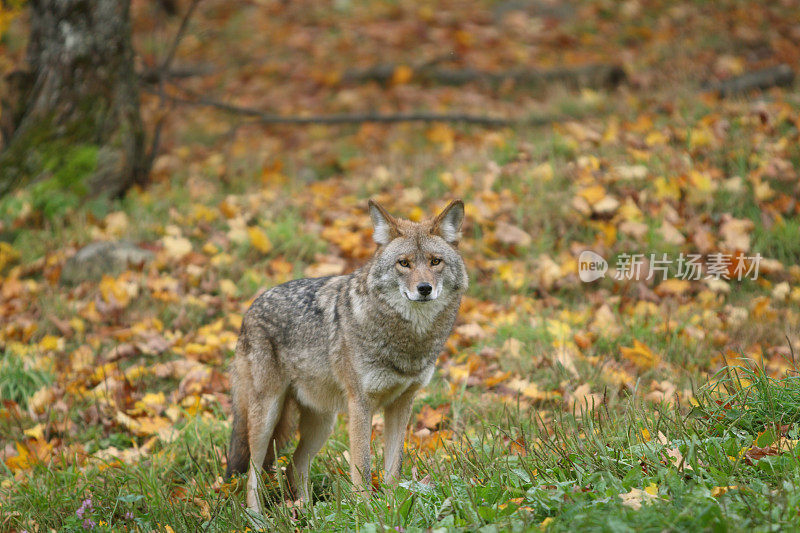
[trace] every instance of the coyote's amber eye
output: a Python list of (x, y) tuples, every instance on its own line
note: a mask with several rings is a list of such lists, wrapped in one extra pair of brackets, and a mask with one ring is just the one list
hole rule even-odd
[(431, 266), (435, 266), (441, 263), (441, 259), (439, 258), (432, 258), (430, 262)]
[(408, 260), (404, 259), (400, 259), (398, 262), (398, 263), (401, 267), (408, 268), (410, 267), (410, 264)]

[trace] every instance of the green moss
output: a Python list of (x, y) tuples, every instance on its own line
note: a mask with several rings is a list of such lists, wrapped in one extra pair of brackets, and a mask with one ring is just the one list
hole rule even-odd
[(52, 117), (44, 117), (35, 124), (30, 124), (17, 134), (7, 150), (0, 155), (0, 196), (5, 196), (0, 203), (0, 216), (6, 218), (16, 211), (13, 204), (20, 199), (10, 199), (7, 193), (15, 189), (27, 187), (21, 198), (48, 218), (53, 218), (76, 206), (89, 192), (88, 181), (97, 169), (99, 146), (83, 141), (91, 138), (97, 113), (88, 113), (86, 120), (55, 128)]
[[(33, 122), (28, 122), (18, 131), (5, 151), (0, 156), (0, 197), (12, 190), (43, 179), (53, 178), (60, 185), (68, 189), (72, 193), (82, 196), (88, 192), (86, 185), (97, 167), (97, 158), (99, 147), (91, 141), (97, 138), (99, 127), (107, 120), (108, 110), (106, 106), (93, 101), (79, 103), (78, 110), (72, 116), (81, 118), (62, 122), (52, 113), (42, 116)], [(125, 127), (120, 123), (119, 128)]]
[(50, 164), (46, 168), (52, 172), (56, 182), (63, 187), (80, 194), (86, 194), (85, 178), (93, 173), (96, 169), (99, 148), (94, 145), (81, 144), (76, 146), (70, 147), (64, 155), (59, 154), (52, 158)]
[(33, 208), (41, 212), (45, 217), (50, 219), (62, 215), (67, 211), (76, 207), (88, 192), (86, 185), (87, 178), (92, 175), (97, 165), (98, 146), (80, 145), (68, 147), (64, 150), (56, 151), (56, 146), (60, 143), (53, 143), (42, 155), (47, 154), (47, 158), (42, 166), (47, 177), (29, 187), (26, 195)]

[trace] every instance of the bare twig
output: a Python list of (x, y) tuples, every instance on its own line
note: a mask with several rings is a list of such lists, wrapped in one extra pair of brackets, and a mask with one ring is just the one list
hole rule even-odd
[(173, 61), (179, 45), (188, 27), (188, 22), (199, 4), (200, 0), (193, 0), (183, 17), (169, 50), (157, 71), (158, 79), (159, 109), (163, 111), (157, 119), (149, 152), (146, 157), (146, 174), (148, 174), (152, 166), (157, 153), (164, 121), (166, 114), (163, 110), (167, 97), (165, 90), (165, 83), (169, 69)]
[(162, 75), (167, 72), (174, 59), (178, 47), (188, 27), (188, 22), (199, 4), (200, 0), (193, 0), (184, 16), (173, 40), (171, 47), (161, 65), (161, 73)]
[(166, 81), (169, 80), (195, 77), (208, 75), (213, 73), (217, 70), (213, 65), (207, 64), (200, 64), (202, 65), (175, 67), (170, 68), (163, 73), (160, 66), (146, 69), (136, 73), (142, 83), (158, 84), (162, 78)]

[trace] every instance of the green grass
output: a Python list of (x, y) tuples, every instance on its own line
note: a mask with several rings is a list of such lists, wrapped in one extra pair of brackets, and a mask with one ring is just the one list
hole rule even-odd
[(0, 398), (13, 401), (25, 407), (30, 397), (42, 387), (52, 382), (53, 377), (51, 373), (31, 366), (31, 361), (24, 358), (6, 349), (0, 357)]
[[(178, 440), (155, 450), (151, 457), (128, 465), (108, 464), (76, 468), (63, 456), (64, 465), (38, 466), (22, 478), (13, 491), (1, 488), (0, 522), (17, 529), (34, 527), (79, 530), (87, 517), (99, 525), (100, 531), (134, 527), (149, 531), (169, 525), (176, 531), (264, 529), (269, 530), (423, 531), (440, 528), (465, 531), (533, 530), (547, 519), (548, 531), (655, 531), (704, 530), (727, 531), (791, 529), (796, 526), (800, 478), (798, 451), (791, 443), (782, 454), (751, 461), (740, 452), (756, 443), (764, 447), (781, 445), (776, 435), (764, 437), (764, 428), (775, 422), (791, 425), (788, 438), (797, 438), (799, 414), (797, 367), (786, 378), (769, 378), (758, 366), (730, 368), (699, 395), (700, 404), (689, 414), (628, 398), (615, 413), (602, 406), (591, 412), (562, 413), (545, 419), (534, 410), (519, 410), (512, 406), (497, 410), (489, 421), (479, 404), (456, 399), (468, 430), (464, 436), (429, 455), (411, 452), (400, 487), (381, 487), (367, 498), (351, 490), (346, 472), (344, 427), (342, 423), (311, 467), (316, 501), (311, 509), (290, 508), (282, 503), (282, 486), (270, 478), (263, 492), (268, 505), (263, 524), (251, 518), (241, 506), (245, 496), (235, 482), (218, 489), (227, 434), (225, 423), (208, 417), (191, 418), (181, 429)], [(652, 491), (638, 511), (623, 504), (622, 496), (635, 489)], [(75, 513), (88, 498), (93, 506), (80, 519)], [(523, 443), (510, 454), (509, 441)], [(738, 370), (741, 379), (729, 377)], [(684, 459), (675, 462), (676, 451)]]
[(786, 265), (793, 265), (800, 264), (800, 219), (782, 219), (774, 223), (771, 228), (759, 226), (755, 229), (753, 239), (753, 251), (761, 253), (762, 257), (774, 258)]
[[(752, 361), (745, 360), (742, 364), (724, 369), (717, 374), (718, 378), (706, 386), (701, 397), (703, 401), (701, 408), (709, 419), (719, 419), (722, 423), (719, 429), (737, 428), (749, 433), (766, 432), (764, 439), (776, 440), (774, 425), (788, 426), (787, 430), (796, 439), (800, 433), (800, 427), (795, 427), (800, 420), (800, 377), (796, 364), (791, 372), (780, 378), (773, 377), (766, 373), (765, 369)], [(761, 446), (772, 444), (762, 440)]]

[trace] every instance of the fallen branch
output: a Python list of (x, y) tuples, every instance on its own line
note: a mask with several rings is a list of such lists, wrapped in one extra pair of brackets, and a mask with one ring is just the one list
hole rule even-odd
[[(627, 77), (623, 68), (616, 65), (594, 64), (571, 68), (560, 68), (545, 70), (520, 69), (498, 72), (482, 71), (470, 68), (460, 69), (449, 69), (427, 66), (412, 70), (413, 79), (420, 81), (448, 85), (461, 85), (474, 82), (488, 84), (494, 86), (509, 82), (528, 88), (545, 86), (549, 84), (561, 83), (571, 88), (613, 88), (622, 83)], [(351, 69), (345, 72), (342, 78), (342, 83), (362, 83), (370, 80), (388, 85), (393, 79), (399, 65), (391, 64), (384, 64), (364, 69)]]
[(793, 83), (795, 75), (791, 67), (785, 64), (781, 64), (774, 67), (767, 68), (751, 72), (725, 80), (707, 85), (706, 90), (718, 93), (719, 96), (723, 98), (736, 94), (746, 93), (755, 90), (762, 90), (778, 86), (789, 86)]
[(431, 122), (457, 122), (490, 127), (523, 126), (540, 126), (577, 118), (551, 115), (543, 116), (534, 116), (518, 119), (513, 119), (463, 113), (449, 113), (417, 112), (386, 114), (369, 112), (361, 113), (347, 113), (324, 115), (294, 116), (287, 116), (268, 113), (254, 108), (238, 106), (206, 98), (188, 99), (172, 96), (167, 96), (172, 103), (213, 108), (232, 114), (250, 117), (257, 123), (267, 125), (334, 125), (368, 123)]
[(208, 75), (214, 73), (216, 69), (211, 65), (201, 65), (192, 67), (188, 66), (172, 68), (163, 73), (160, 67), (149, 68), (136, 73), (142, 83), (158, 84), (162, 76), (166, 80), (181, 79)]

